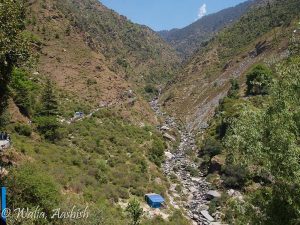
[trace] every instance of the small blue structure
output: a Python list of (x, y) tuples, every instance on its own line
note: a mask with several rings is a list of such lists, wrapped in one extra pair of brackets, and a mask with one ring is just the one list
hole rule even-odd
[(160, 208), (162, 207), (164, 202), (165, 202), (165, 200), (161, 195), (153, 193), (149, 193), (151, 194), (146, 194), (145, 196), (145, 200), (148, 204), (150, 207), (155, 208)]

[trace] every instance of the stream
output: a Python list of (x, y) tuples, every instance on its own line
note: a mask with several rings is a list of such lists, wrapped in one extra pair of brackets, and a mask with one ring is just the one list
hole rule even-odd
[[(200, 164), (196, 164), (189, 156), (188, 151), (197, 151), (194, 134), (188, 131), (177, 123), (174, 118), (161, 111), (158, 98), (156, 98), (149, 103), (159, 118), (163, 118), (163, 121), (159, 128), (159, 129), (164, 135), (168, 135), (168, 130), (176, 130), (180, 135), (180, 143), (176, 149), (170, 149), (170, 147), (166, 153), (166, 159), (162, 166), (164, 174), (172, 181), (171, 177), (175, 174), (182, 187), (179, 193), (176, 189), (177, 184), (171, 182), (171, 186), (169, 190), (169, 195), (170, 203), (176, 208), (183, 208), (185, 211), (188, 218), (192, 220), (194, 225), (221, 224), (217, 222), (212, 224), (213, 221), (219, 221), (220, 217), (219, 213), (213, 214), (211, 217), (208, 212), (209, 202), (207, 199), (207, 193), (210, 189), (210, 185), (198, 168)], [(184, 195), (186, 197), (183, 201), (179, 199)], [(197, 171), (196, 173), (190, 171)]]

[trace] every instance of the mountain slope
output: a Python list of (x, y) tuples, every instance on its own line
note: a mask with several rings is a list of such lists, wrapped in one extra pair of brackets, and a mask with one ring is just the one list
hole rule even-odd
[(189, 130), (196, 130), (207, 127), (207, 123), (209, 119), (214, 113), (215, 108), (226, 94), (230, 86), (229, 82), (231, 78), (244, 79), (244, 73), (254, 64), (261, 61), (275, 60), (285, 56), (288, 42), (292, 32), (289, 26), (295, 17), (299, 16), (300, 2), (296, 0), (281, 1), (277, 0), (272, 2), (271, 9), (266, 5), (262, 5), (252, 10), (233, 26), (224, 30), (215, 37), (206, 47), (203, 51), (197, 52), (183, 68), (179, 73), (176, 79), (170, 84), (168, 89), (161, 100), (169, 112), (187, 122)]
[[(164, 158), (165, 141), (154, 125), (157, 121), (147, 102), (142, 98), (138, 90), (147, 83), (153, 83), (164, 80), (157, 71), (173, 69), (173, 62), (168, 62), (169, 58), (174, 52), (159, 36), (147, 28), (133, 24), (107, 9), (95, 1), (68, 1), (71, 12), (59, 5), (67, 2), (48, 0), (29, 0), (26, 22), (27, 30), (22, 33), (29, 41), (33, 56), (28, 63), (31, 67), (24, 66), (17, 68), (11, 73), (10, 94), (10, 106), (5, 115), (1, 115), (1, 130), (9, 133), (14, 145), (1, 152), (1, 185), (8, 188), (8, 207), (15, 212), (14, 207), (41, 210), (45, 217), (23, 218), (13, 213), (7, 221), (12, 224), (92, 224), (122, 225), (129, 224), (131, 219), (124, 210), (132, 197), (138, 199), (147, 212), (142, 219), (143, 224), (156, 224), (160, 223), (172, 225), (188, 223), (179, 210), (175, 210), (170, 203), (167, 192), (169, 183), (159, 168)], [(166, 198), (166, 206), (161, 212), (164, 217), (168, 217), (168, 221), (157, 218), (143, 200), (144, 194), (154, 192), (159, 193)], [(68, 218), (64, 219), (51, 217), (55, 208), (66, 212), (84, 210), (88, 211), (88, 218)], [(81, 28), (80, 23), (85, 20), (86, 15), (88, 25), (94, 24), (96, 30), (110, 20), (115, 21), (107, 25), (101, 39), (96, 40), (101, 31), (92, 34), (87, 25)], [(152, 69), (157, 72), (155, 80), (145, 79), (151, 76)], [(4, 1), (0, 6), (13, 5), (14, 1)], [(82, 112), (84, 116), (72, 118), (77, 111)], [(111, 38), (110, 30), (114, 30), (118, 38)], [(131, 37), (130, 43), (125, 43), (126, 33)], [(98, 14), (107, 16), (104, 21), (98, 18)], [(137, 64), (137, 71), (130, 69)], [(154, 46), (154, 52), (151, 52), (150, 46)], [(3, 21), (6, 26), (11, 21)]]
[(139, 93), (146, 84), (164, 83), (171, 78), (175, 64), (180, 61), (174, 50), (167, 44), (154, 32), (147, 27), (131, 23), (124, 17), (108, 9), (96, 0), (75, 1), (50, 1), (32, 0), (30, 4), (28, 35), (35, 40), (39, 59), (37, 65), (37, 73), (42, 77), (50, 77), (61, 89), (86, 102), (96, 109), (99, 105), (110, 106), (118, 106), (122, 108), (127, 108), (125, 114), (132, 114), (136, 111), (141, 113), (143, 118), (153, 122), (154, 118), (150, 109)]
[(85, 33), (86, 41), (91, 48), (102, 53), (109, 60), (113, 67), (118, 73), (122, 73), (124, 77), (137, 81), (153, 80), (160, 81), (167, 77), (173, 66), (178, 62), (178, 58), (174, 50), (167, 44), (153, 31), (148, 27), (132, 23), (124, 17), (107, 8), (96, 0), (87, 0), (83, 1), (75, 0), (69, 0), (65, 1), (57, 1), (57, 8), (70, 20), (72, 25)]
[(260, 1), (254, 0), (250, 0), (233, 7), (229, 8), (213, 14), (211, 14), (200, 19), (188, 26), (181, 29), (175, 29), (168, 31), (162, 31), (158, 33), (177, 50), (183, 57), (187, 57), (192, 55), (196, 49), (213, 37), (216, 33), (225, 27), (235, 22), (243, 15), (254, 5)]

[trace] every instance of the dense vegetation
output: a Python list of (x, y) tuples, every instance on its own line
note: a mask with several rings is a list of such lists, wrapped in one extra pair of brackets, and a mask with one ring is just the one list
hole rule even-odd
[[(201, 153), (203, 158), (202, 166), (207, 168), (209, 172), (218, 173), (224, 182), (214, 184), (224, 188), (232, 188), (242, 190), (244, 195), (244, 201), (234, 198), (224, 198), (222, 203), (225, 210), (224, 219), (231, 224), (297, 224), (299, 220), (299, 209), (300, 205), (298, 189), (299, 183), (299, 135), (300, 127), (299, 114), (300, 110), (299, 93), (300, 75), (299, 71), (300, 65), (300, 60), (298, 56), (292, 55), (289, 59), (270, 68), (265, 65), (255, 65), (248, 73), (246, 83), (247, 87), (244, 94), (234, 80), (227, 97), (221, 103), (206, 135), (206, 141), (202, 142)], [(219, 164), (220, 167), (216, 169), (212, 159), (216, 155), (220, 163), (224, 158), (224, 163)], [(214, 183), (214, 176), (210, 175), (211, 179)]]
[(1, 0), (0, 5), (0, 87), (0, 115), (2, 115), (7, 106), (8, 94), (8, 85), (10, 81), (13, 68), (19, 64), (25, 61), (28, 56), (27, 52), (28, 48), (26, 40), (21, 32), (25, 29), (25, 22), (24, 24), (25, 14), (25, 10), (24, 5), (22, 1), (11, 1)]
[[(299, 116), (300, 110), (299, 93), (300, 76), (299, 72), (300, 64), (299, 58), (293, 58), (278, 66), (277, 73), (278, 77), (272, 83), (269, 96), (267, 100), (267, 104), (261, 107), (250, 107), (245, 106), (241, 111), (239, 118), (232, 120), (225, 139), (225, 143), (228, 150), (228, 156), (232, 164), (239, 165), (254, 170), (256, 175), (267, 181), (262, 183), (262, 187), (250, 195), (243, 209), (252, 213), (247, 213), (243, 216), (240, 215), (236, 218), (230, 218), (237, 224), (242, 224), (250, 220), (257, 224), (297, 224), (299, 221), (299, 209), (300, 205), (298, 189), (299, 181), (299, 155), (300, 151), (299, 140), (300, 123)], [(252, 206), (257, 207), (255, 211)]]

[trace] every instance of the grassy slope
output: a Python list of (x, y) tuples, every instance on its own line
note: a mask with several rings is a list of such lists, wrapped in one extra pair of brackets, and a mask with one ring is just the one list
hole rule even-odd
[[(237, 76), (240, 80), (250, 66), (266, 58), (280, 55), (287, 47), (291, 32), (289, 24), (299, 13), (298, 9), (300, 8), (299, 2), (294, 0), (284, 1), (273, 1), (272, 8), (273, 19), (272, 21), (267, 6), (262, 6), (251, 11), (246, 15), (237, 23), (231, 27), (224, 30), (211, 41), (204, 50), (195, 54), (179, 73), (174, 82), (170, 84), (168, 89), (162, 99), (168, 111), (174, 115), (187, 121), (190, 128), (198, 128), (205, 124), (214, 112), (214, 108), (218, 105), (219, 100), (225, 96), (229, 86), (229, 79)], [(255, 47), (258, 43), (266, 41), (266, 50), (261, 54), (256, 57), (251, 57), (250, 52), (255, 51)]]

